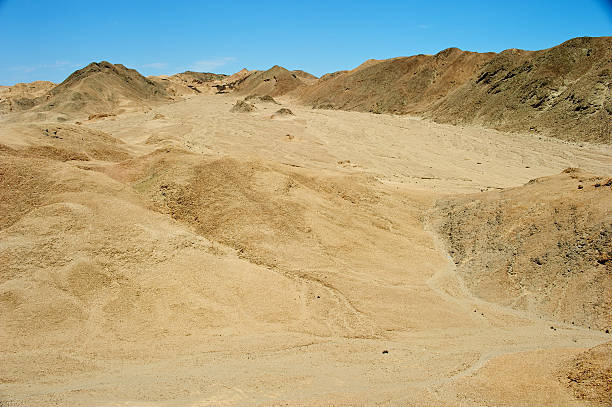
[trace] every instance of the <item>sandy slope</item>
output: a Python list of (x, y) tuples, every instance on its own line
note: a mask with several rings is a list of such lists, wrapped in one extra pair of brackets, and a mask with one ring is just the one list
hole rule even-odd
[(520, 309), (524, 309), (571, 323), (606, 330), (612, 322), (612, 188), (612, 178), (600, 177), (570, 167), (561, 174), (535, 179), (521, 187), (453, 198), (437, 203), (443, 224), (442, 231), (448, 241), (451, 254), (471, 292), (482, 298)]
[(36, 81), (29, 83), (18, 83), (12, 86), (0, 86), (0, 114), (27, 109), (32, 107), (36, 104), (37, 98), (43, 97), (49, 91), (57, 85), (48, 81)]
[(463, 406), (600, 405), (597, 401), (579, 400), (562, 373), (589, 348), (611, 340), (609, 333), (548, 319), (541, 314), (514, 309), (477, 298), (468, 290), (430, 219), (436, 200), (452, 195), (519, 186), (536, 177), (558, 174), (568, 166), (610, 176), (612, 152), (609, 146), (575, 145), (557, 140), (497, 132), (474, 127), (454, 127), (406, 117), (315, 110), (278, 99), (296, 115), (285, 118), (273, 116), (280, 106), (262, 102), (253, 113), (230, 113), (237, 98), (230, 95), (199, 95), (146, 112), (129, 113), (58, 130), (46, 124), (0, 124), (0, 197), (9, 216), (0, 228), (0, 400), (7, 405), (167, 406), (268, 405), (398, 405)]

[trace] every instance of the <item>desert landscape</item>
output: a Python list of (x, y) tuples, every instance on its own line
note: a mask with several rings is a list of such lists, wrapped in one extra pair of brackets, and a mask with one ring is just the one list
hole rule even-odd
[(244, 69), (232, 75), (195, 72), (146, 77), (118, 63), (93, 62), (57, 84), (41, 80), (0, 88), (0, 406), (517, 406), (612, 406), (612, 37), (580, 37), (546, 50), (479, 53), (450, 48), (436, 54), (367, 61), (351, 70), (317, 76), (276, 66), (264, 71)]

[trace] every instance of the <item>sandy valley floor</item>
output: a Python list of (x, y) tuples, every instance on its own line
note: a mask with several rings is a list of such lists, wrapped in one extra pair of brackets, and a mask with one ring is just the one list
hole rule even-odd
[[(606, 332), (544, 318), (477, 299), (467, 290), (435, 229), (435, 201), (446, 196), (512, 187), (573, 167), (608, 176), (612, 174), (612, 147), (579, 145), (532, 135), (507, 134), (481, 128), (441, 125), (411, 117), (311, 109), (280, 98), (295, 116), (272, 117), (280, 106), (258, 102), (255, 113), (229, 113), (237, 97), (229, 95), (199, 95), (145, 112), (132, 113), (76, 124), (39, 122), (26, 126), (6, 115), (0, 123), (0, 143), (15, 151), (0, 173), (15, 193), (3, 196), (7, 216), (0, 227), (0, 300), (0, 405), (167, 406), (280, 405), (550, 406), (591, 404), (575, 399), (563, 382), (561, 366), (582, 351), (612, 339)], [(22, 200), (19, 190), (31, 197)]]

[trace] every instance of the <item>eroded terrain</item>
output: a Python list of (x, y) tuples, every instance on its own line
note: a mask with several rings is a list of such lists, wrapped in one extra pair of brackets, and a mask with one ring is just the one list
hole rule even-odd
[[(531, 135), (510, 134), (479, 128), (436, 124), (417, 118), (315, 109), (297, 104), (287, 97), (274, 97), (282, 105), (255, 99), (252, 113), (231, 113), (238, 96), (198, 94), (142, 111), (75, 122), (39, 122), (29, 117), (27, 126), (15, 114), (0, 118), (0, 264), (0, 359), (0, 400), (15, 405), (159, 406), (190, 405), (408, 405), (457, 406), (606, 405), (604, 383), (609, 374), (610, 317), (610, 246), (612, 151), (609, 146), (570, 143)], [(546, 286), (546, 299), (538, 294), (532, 271), (545, 274), (548, 282), (558, 279), (556, 261), (583, 238), (570, 227), (586, 228), (586, 258), (589, 267), (577, 281), (567, 276), (560, 290)], [(512, 225), (531, 204), (536, 210), (530, 222), (548, 234), (506, 274), (509, 258), (524, 245)], [(541, 259), (547, 247), (556, 247), (555, 259)], [(551, 303), (561, 291), (565, 296), (560, 307)], [(274, 115), (282, 107), (289, 108), (294, 115)], [(550, 224), (559, 226), (560, 248)], [(447, 238), (451, 227), (460, 233)], [(587, 284), (589, 299), (580, 289)]]

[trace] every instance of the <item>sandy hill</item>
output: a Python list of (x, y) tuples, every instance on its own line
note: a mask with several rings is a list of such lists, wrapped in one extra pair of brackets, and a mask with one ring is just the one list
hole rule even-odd
[(119, 113), (126, 110), (141, 109), (149, 104), (168, 100), (168, 95), (165, 90), (160, 84), (146, 78), (136, 71), (119, 64), (114, 64), (105, 61), (98, 63), (91, 63), (86, 67), (75, 72), (60, 84), (50, 90), (47, 96), (38, 99), (35, 109), (39, 111), (52, 111), (72, 115), (84, 115), (104, 113)]
[(598, 176), (575, 169), (568, 169), (559, 175), (531, 180), (527, 185), (498, 192), (489, 192), (441, 202), (438, 209), (446, 218), (441, 229), (449, 244), (450, 252), (469, 289), (476, 295), (487, 300), (582, 326), (603, 329), (612, 326), (612, 178)]
[(376, 113), (388, 112), (401, 114), (425, 111), (438, 100), (470, 79), (486, 61), (492, 58), (494, 54), (481, 54), (462, 51), (452, 47), (435, 55), (420, 55), (379, 61), (370, 60), (351, 71), (343, 71), (322, 77), (315, 85), (297, 91), (301, 100), (316, 107), (375, 112)]
[(233, 87), (238, 93), (247, 94), (277, 96), (285, 94), (307, 84), (312, 82), (313, 78), (308, 74), (301, 72), (293, 72), (277, 65), (266, 71), (255, 71), (240, 79)]
[(315, 84), (296, 92), (299, 99), (313, 107), (388, 113), (420, 113), (441, 122), (462, 123), (474, 123), (510, 131), (540, 131), (563, 139), (584, 140), (607, 143), (612, 142), (612, 99), (610, 91), (612, 63), (612, 37), (590, 38), (585, 37), (573, 39), (550, 49), (538, 51), (507, 50), (498, 54), (490, 53), (483, 54), (464, 52), (452, 47), (433, 56), (422, 55), (380, 61), (369, 60), (354, 70), (325, 75)]
[(227, 75), (221, 74), (208, 73), (189, 71), (172, 75), (154, 76), (148, 77), (148, 79), (161, 84), (169, 95), (176, 96), (201, 93), (214, 93), (212, 85), (227, 78)]
[(235, 83), (245, 78), (251, 74), (254, 73), (259, 72), (255, 70), (251, 71), (245, 68), (244, 68), (239, 71), (227, 77), (224, 82), (227, 83)]
[(31, 108), (37, 104), (37, 98), (45, 95), (57, 84), (47, 81), (37, 81), (29, 83), (19, 83), (12, 86), (4, 86), (0, 87), (0, 114), (5, 113), (22, 111)]
[(306, 83), (309, 84), (316, 82), (318, 78), (314, 75), (309, 73), (302, 70), (294, 70), (290, 72), (295, 75)]
[(244, 68), (239, 71), (225, 78), (217, 83), (210, 85), (215, 88), (217, 93), (227, 93), (234, 90), (244, 81), (250, 76), (260, 72), (256, 70), (249, 70)]

